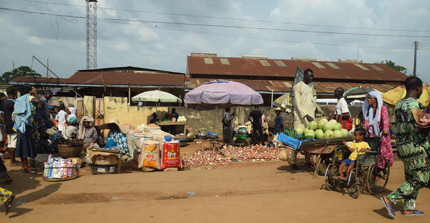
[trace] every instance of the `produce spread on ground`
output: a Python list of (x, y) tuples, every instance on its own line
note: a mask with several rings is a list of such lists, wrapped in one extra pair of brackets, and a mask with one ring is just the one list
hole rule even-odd
[(281, 149), (277, 147), (269, 147), (260, 145), (256, 145), (243, 147), (230, 146), (224, 146), (220, 151), (208, 150), (199, 150), (195, 151), (191, 157), (184, 156), (183, 159), (185, 167), (204, 167), (210, 169), (215, 168), (219, 168), (227, 165), (233, 162), (255, 162), (259, 161), (262, 162), (271, 160), (276, 159)]

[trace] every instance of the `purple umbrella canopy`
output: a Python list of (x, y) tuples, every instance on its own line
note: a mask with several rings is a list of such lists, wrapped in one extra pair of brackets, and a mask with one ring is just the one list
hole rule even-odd
[(212, 82), (207, 82), (189, 92), (185, 94), (184, 100), (186, 107), (195, 107), (199, 105), (207, 105), (215, 107), (224, 107), (238, 105), (259, 105), (264, 103), (261, 95), (249, 87), (243, 84), (237, 82), (229, 81), (210, 81)]

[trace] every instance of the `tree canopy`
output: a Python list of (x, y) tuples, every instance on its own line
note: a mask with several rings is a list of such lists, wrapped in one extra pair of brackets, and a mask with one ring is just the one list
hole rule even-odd
[(407, 73), (407, 69), (405, 67), (398, 65), (394, 64), (396, 63), (390, 60), (386, 60), (384, 61), (379, 62), (379, 64), (385, 64), (385, 65), (390, 67), (398, 71), (406, 74)]
[(1, 82), (6, 83), (7, 83), (17, 77), (41, 77), (41, 74), (38, 73), (27, 66), (21, 66), (17, 68), (16, 68), (11, 71), (6, 72), (2, 74), (1, 78)]

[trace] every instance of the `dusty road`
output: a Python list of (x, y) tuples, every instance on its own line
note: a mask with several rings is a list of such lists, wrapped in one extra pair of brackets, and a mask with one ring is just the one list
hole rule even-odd
[[(348, 195), (319, 189), (324, 182), (322, 176), (315, 179), (308, 172), (292, 174), (284, 161), (272, 161), (267, 163), (233, 164), (227, 168), (216, 170), (195, 169), (177, 172), (155, 172), (151, 173), (135, 172), (111, 175), (88, 175), (88, 168), (86, 174), (74, 180), (59, 183), (44, 181), (40, 176), (34, 177), (20, 172), (18, 167), (10, 167), (10, 173), (15, 181), (10, 185), (2, 185), (18, 193), (16, 201), (21, 205), (14, 207), (8, 216), (3, 215), (4, 207), (0, 209), (0, 222), (137, 222), (269, 222), (391, 222), (378, 196), (365, 195), (361, 194), (357, 200)], [(402, 162), (396, 160), (387, 189), (391, 191), (403, 182)], [(420, 191), (418, 202), (418, 208), (430, 214), (430, 189), (425, 188)], [(397, 222), (430, 222), (430, 217), (404, 217), (397, 211)], [(186, 192), (195, 192), (196, 196), (189, 196)]]

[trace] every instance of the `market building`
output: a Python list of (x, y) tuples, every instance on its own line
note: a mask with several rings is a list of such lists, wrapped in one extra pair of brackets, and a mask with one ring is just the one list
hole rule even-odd
[(244, 55), (241, 57), (218, 57), (217, 54), (203, 53), (192, 53), (187, 59), (187, 68), (185, 82), (185, 87), (186, 91), (190, 90), (208, 81), (215, 80), (230, 80), (239, 82), (251, 87), (258, 92), (263, 95), (266, 106), (271, 106), (270, 102), (282, 95), (291, 91), (298, 66), (303, 71), (308, 68), (314, 70), (314, 83), (317, 87), (317, 94), (318, 98), (333, 98), (333, 92), (338, 87), (342, 87), (346, 90), (350, 88), (359, 86), (372, 88), (381, 92), (385, 92), (402, 83), (407, 76), (406, 75), (383, 64), (372, 63), (364, 63), (360, 60), (355, 60), (339, 59), (339, 61), (319, 61), (315, 58), (305, 58), (293, 57), (289, 60), (285, 59), (270, 59), (266, 56), (248, 55)]

